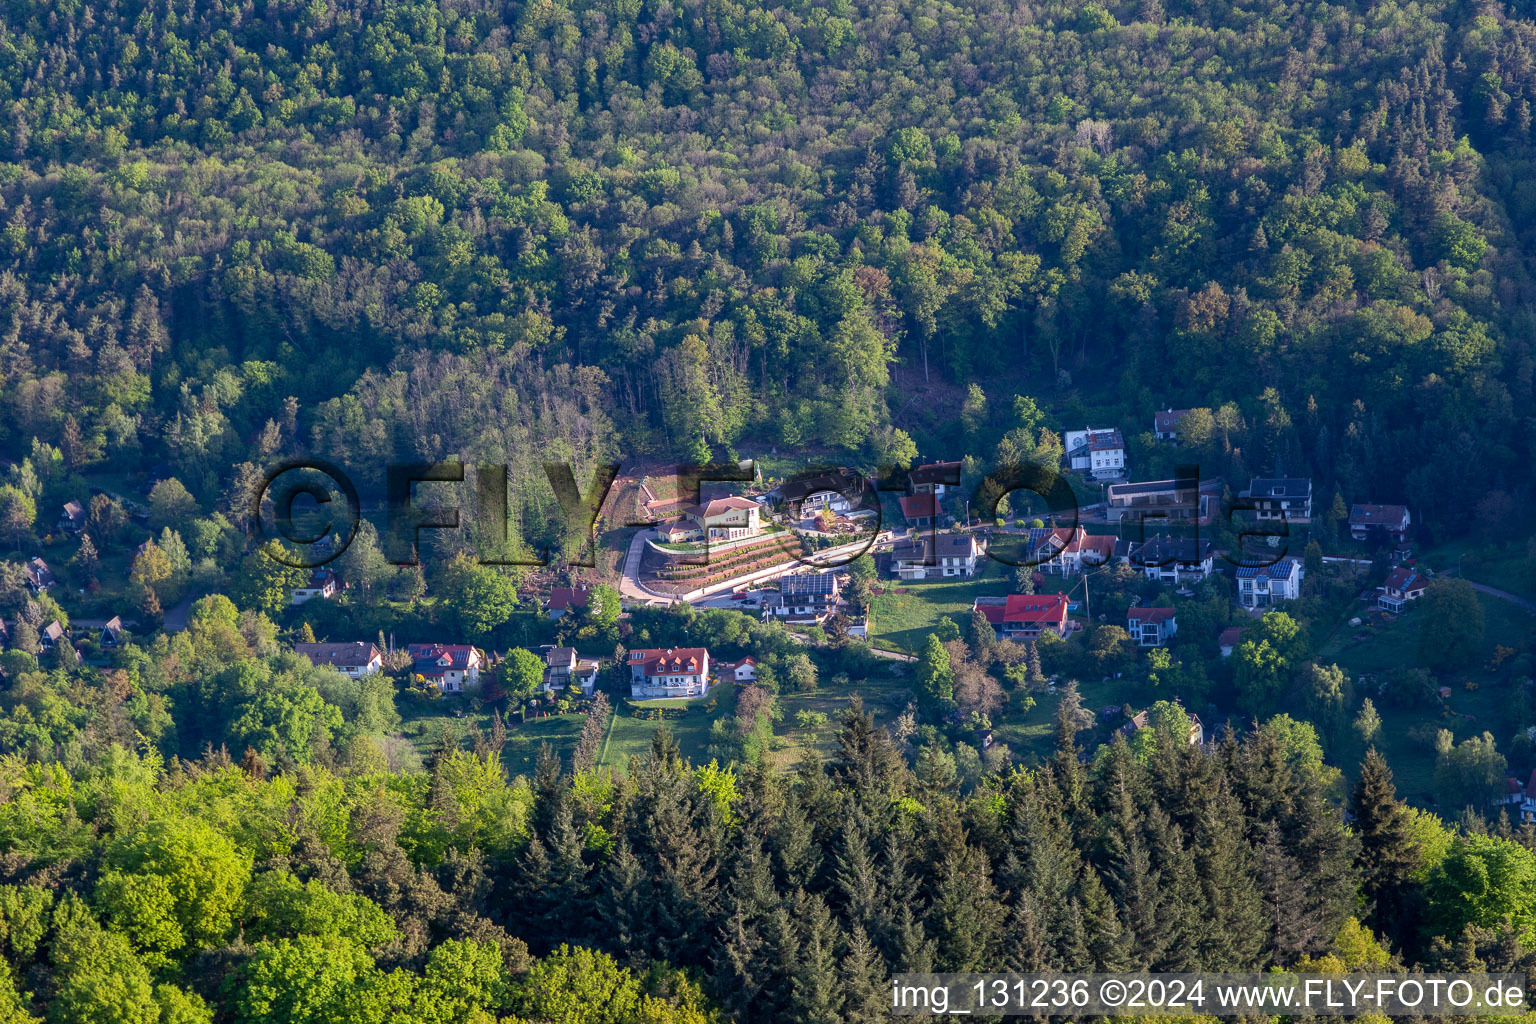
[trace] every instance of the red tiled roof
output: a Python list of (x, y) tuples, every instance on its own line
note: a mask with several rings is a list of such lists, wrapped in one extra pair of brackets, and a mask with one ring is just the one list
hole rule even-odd
[(1057, 594), (1045, 595), (1028, 595), (1014, 594), (1008, 596), (1002, 612), (1001, 621), (1006, 622), (1049, 622), (1060, 623), (1065, 621), (1067, 616), (1067, 602), (1065, 596)]
[(938, 513), (939, 504), (937, 498), (931, 494), (918, 494), (900, 498), (900, 506), (905, 519), (928, 518), (935, 517)]
[(1129, 609), (1127, 614), (1128, 622), (1158, 623), (1174, 619), (1175, 615), (1175, 609), (1168, 607), (1140, 607)]
[(690, 509), (690, 514), (706, 519), (721, 515), (730, 510), (756, 509), (760, 506), (753, 500), (737, 496), (732, 496), (713, 500)]
[(635, 649), (630, 651), (627, 662), (631, 667), (640, 663), (644, 675), (651, 676), (669, 673), (684, 674), (698, 674), (707, 662), (708, 652), (706, 648), (671, 648), (667, 649)]
[(563, 611), (572, 607), (583, 608), (587, 605), (590, 596), (589, 587), (582, 585), (574, 588), (568, 587), (556, 587), (551, 590), (548, 606), (549, 610), (558, 610)]

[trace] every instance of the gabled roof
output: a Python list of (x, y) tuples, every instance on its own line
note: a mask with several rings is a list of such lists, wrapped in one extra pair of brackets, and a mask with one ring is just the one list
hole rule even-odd
[(750, 499), (736, 496), (713, 499), (706, 503), (690, 508), (689, 514), (702, 519), (714, 518), (733, 510), (759, 509), (758, 504)]
[(962, 467), (962, 461), (940, 462), (921, 465), (909, 471), (908, 482), (913, 486), (928, 484), (954, 485), (958, 481)]
[(1250, 497), (1310, 497), (1312, 489), (1311, 478), (1252, 478), (1246, 495)]
[(547, 609), (563, 611), (572, 607), (581, 608), (586, 606), (590, 597), (590, 591), (587, 585), (579, 585), (575, 587), (558, 587), (552, 588), (547, 605)]
[(1001, 601), (988, 601), (978, 598), (973, 604), (973, 609), (980, 610), (991, 624), (1015, 622), (1045, 622), (1060, 623), (1066, 619), (1067, 603), (1065, 596), (1059, 594), (1033, 595), (1011, 594)]
[(440, 675), (447, 670), (464, 670), (480, 660), (479, 652), (472, 644), (408, 644), (408, 652), (413, 660), (413, 671), (424, 676)]
[(1213, 555), (1214, 549), (1211, 541), (1189, 537), (1176, 537), (1157, 536), (1136, 548), (1133, 563), (1146, 567), (1152, 567), (1164, 564), (1170, 559), (1174, 562), (1192, 565), (1200, 564)]
[(931, 494), (919, 494), (900, 497), (899, 502), (904, 517), (909, 520), (936, 517), (938, 513), (939, 503), (936, 497)]
[(1384, 585), (1387, 590), (1393, 590), (1404, 593), (1413, 591), (1426, 589), (1429, 583), (1428, 579), (1414, 570), (1403, 567), (1398, 567), (1393, 570), (1387, 578)]
[(316, 666), (330, 666), (338, 668), (363, 668), (382, 656), (376, 645), (370, 642), (352, 642), (322, 643), (295, 643), (294, 648), (296, 653), (307, 658)]
[(667, 649), (634, 649), (629, 652), (627, 662), (631, 667), (639, 665), (644, 675), (649, 676), (672, 674), (698, 674), (702, 672), (709, 658), (707, 648), (669, 648)]
[(1154, 624), (1175, 620), (1175, 609), (1171, 607), (1131, 607), (1127, 613), (1128, 623), (1137, 623)]
[(1408, 520), (1409, 512), (1405, 505), (1353, 504), (1350, 509), (1349, 525), (1398, 527)]

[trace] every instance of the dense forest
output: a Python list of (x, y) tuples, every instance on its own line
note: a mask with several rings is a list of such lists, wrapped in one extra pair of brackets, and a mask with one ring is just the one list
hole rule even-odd
[[(897, 673), (861, 644), (814, 644), (734, 612), (621, 611), (610, 587), (559, 629), (560, 642), (708, 644), (763, 665), (691, 761), (665, 727), (626, 765), (598, 765), (595, 711), (570, 758), (547, 752), (526, 775), (507, 770), (497, 735), (449, 732), (428, 756), (401, 740), (393, 679), (349, 679), (288, 652), (292, 638), (418, 630), (506, 648), (557, 635), (517, 578), (452, 558), (396, 574), (368, 526), (340, 563), (350, 595), (279, 632), (295, 573), (253, 549), (242, 526), (252, 483), (275, 458), (312, 454), (346, 465), (372, 501), (390, 460), (507, 463), (517, 548), (558, 539), (562, 523), (542, 463), (569, 460), (583, 488), (597, 463), (691, 461), (802, 451), (860, 467), (966, 455), (967, 484), (992, 467), (1060, 460), (1060, 430), (1119, 423), (1136, 453), (1153, 410), (1189, 406), (1179, 452), (1239, 487), (1251, 473), (1311, 475), (1332, 542), (1350, 501), (1410, 502), (1424, 539), (1514, 533), (1530, 513), (1536, 380), (1536, 12), (1529, 3), (928, 0), (307, 0), (12, 0), (0, 6), (0, 528), (0, 608), (13, 623), (0, 673), (0, 1023), (832, 1024), (880, 1020), (893, 970), (1536, 969), (1536, 829), (1473, 813), (1452, 821), (1401, 802), (1384, 759), (1329, 765), (1304, 704), (1326, 734), (1350, 729), (1344, 672), (1311, 658), (1298, 620), (1273, 611), (1224, 665), (1215, 636), (1233, 618), (1224, 582), (1202, 584), (1185, 617), (1189, 656), (1148, 662), (1191, 697), (1232, 694), (1252, 725), (1192, 746), (1183, 709), (1160, 700), (1147, 728), (1091, 746), (1078, 740), (1102, 716), (1062, 685), (1052, 754), (1029, 763), (951, 737), (1054, 675), (1116, 675), (1140, 656), (1123, 629), (1003, 656), (949, 619), (911, 666), (912, 707), (880, 723), (857, 702), (828, 727), (832, 755), (785, 766), (762, 757), (778, 690)], [(1424, 603), (1450, 623), (1374, 692), (1434, 705), (1438, 673), (1478, 661), (1484, 625), (1471, 585), (1456, 580)], [(130, 582), (110, 595), (153, 627), (180, 602), (186, 628), (42, 652), (41, 634), (111, 572)], [(1447, 816), (1503, 790), (1506, 763), (1489, 732), (1453, 747), (1446, 728), (1435, 781)], [(86, 520), (54, 597), (27, 580), (23, 561), (71, 498)], [(1319, 618), (1323, 547), (1312, 543), (1305, 619)], [(543, 669), (526, 649), (503, 672), (536, 692)], [(1502, 709), (1531, 749), (1528, 687)], [(1528, 637), (1486, 670), (1528, 676)], [(1354, 577), (1328, 580), (1329, 612), (1354, 599)], [(159, 479), (141, 510), (106, 493), (140, 486)]]
[(277, 451), (313, 451), (352, 465), (375, 485), (388, 457), (508, 460), (526, 530), (542, 536), (552, 502), (537, 462), (548, 451), (587, 466), (601, 456), (722, 454), (748, 442), (846, 452), (874, 464), (910, 433), (954, 420), (941, 401), (891, 408), (892, 370), (916, 387), (1010, 376), (1059, 408), (1107, 409), (1138, 421), (1165, 404), (1217, 410), (1202, 441), (1227, 473), (1309, 470), (1351, 500), (1413, 500), (1424, 521), (1457, 532), (1493, 488), (1492, 519), (1529, 502), (1530, 313), (1532, 20), (1497, 3), (919, 3), (551, 2), (9, 3), (0, 17), (1, 395), (5, 443), (19, 462), (36, 440), (59, 451), (70, 470), (161, 457), (204, 500)]

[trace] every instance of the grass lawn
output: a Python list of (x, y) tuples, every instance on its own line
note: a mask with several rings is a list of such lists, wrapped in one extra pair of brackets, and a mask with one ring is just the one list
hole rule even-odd
[[(730, 684), (718, 684), (705, 697), (649, 699), (638, 703), (647, 708), (687, 708), (690, 712), (683, 717), (663, 720), (651, 720), (635, 717), (622, 699), (614, 698), (615, 711), (598, 760), (602, 764), (622, 768), (630, 758), (648, 752), (654, 732), (664, 724), (671, 730), (682, 754), (696, 764), (708, 760), (706, 751), (713, 722), (734, 713), (736, 688)], [(715, 709), (707, 710), (712, 703)]]
[[(1483, 666), (1499, 644), (1518, 648), (1520, 640), (1536, 631), (1536, 616), (1505, 600), (1480, 594), (1486, 625), (1483, 649), (1476, 662), (1438, 680), (1453, 689), (1449, 699), (1429, 706), (1395, 707), (1376, 700), (1383, 724), (1376, 745), (1392, 766), (1400, 795), (1422, 805), (1432, 804), (1434, 765), (1433, 732), (1443, 727), (1451, 730), (1458, 741), (1490, 730), (1502, 750), (1510, 743), (1506, 710), (1513, 698), (1507, 667), (1491, 674)], [(1338, 628), (1318, 646), (1318, 660), (1338, 662), (1353, 678), (1415, 663), (1421, 624), (1415, 608), (1385, 623), (1368, 619), (1359, 627), (1349, 627), (1347, 618), (1362, 614), (1366, 606), (1360, 603), (1349, 610)], [(1364, 747), (1351, 732), (1329, 758), (1350, 773), (1364, 752)]]
[(918, 653), (926, 636), (943, 616), (950, 616), (964, 633), (968, 625), (974, 598), (984, 595), (1005, 595), (1013, 592), (1011, 568), (991, 559), (983, 559), (983, 568), (976, 576), (968, 578), (913, 581), (885, 580), (882, 584), (887, 591), (873, 598), (872, 605), (872, 637), (909, 653)]

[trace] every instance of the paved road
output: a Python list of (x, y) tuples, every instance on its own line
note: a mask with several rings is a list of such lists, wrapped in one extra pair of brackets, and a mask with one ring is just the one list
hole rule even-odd
[(1476, 591), (1511, 602), (1528, 611), (1536, 613), (1536, 602), (1522, 596), (1483, 584), (1468, 580), (1467, 581)]

